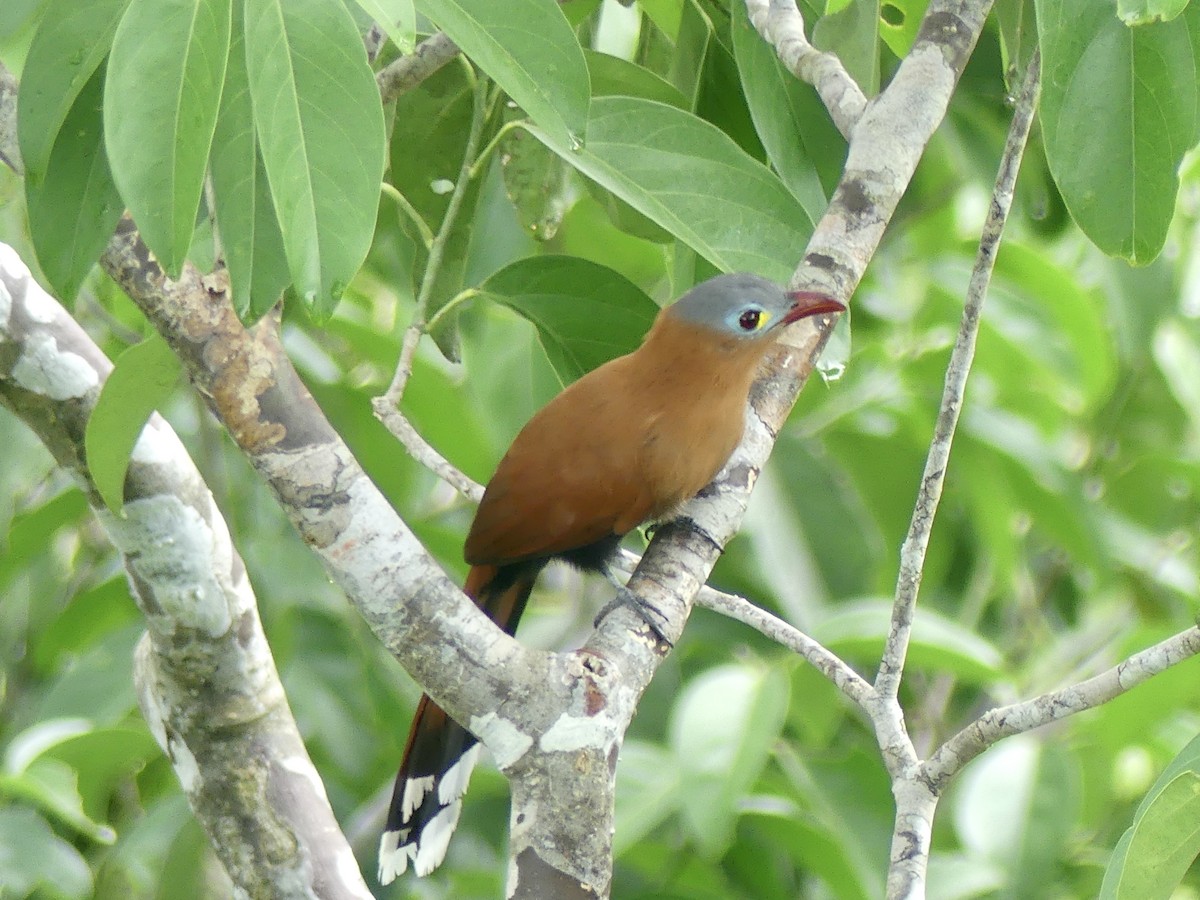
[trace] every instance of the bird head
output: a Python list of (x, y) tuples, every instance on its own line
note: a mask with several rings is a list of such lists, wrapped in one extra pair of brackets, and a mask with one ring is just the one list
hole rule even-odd
[(717, 276), (696, 286), (667, 309), (665, 313), (671, 317), (713, 330), (725, 337), (751, 341), (762, 339), (779, 328), (803, 318), (826, 313), (842, 312), (846, 309), (843, 304), (823, 294), (805, 291), (788, 291), (771, 281), (753, 274), (737, 273)]

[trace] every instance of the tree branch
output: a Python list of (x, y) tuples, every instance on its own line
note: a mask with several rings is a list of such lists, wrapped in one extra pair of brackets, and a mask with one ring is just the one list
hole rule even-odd
[[(932, 0), (912, 51), (901, 65), (894, 80), (864, 111), (850, 144), (848, 164), (828, 210), (817, 225), (806, 255), (791, 281), (791, 286), (817, 289), (843, 300), (849, 298), (866, 268), (932, 134), (942, 118), (954, 88), (986, 18), (991, 0)], [(685, 506), (675, 524), (659, 529), (629, 583), (636, 593), (663, 614), (665, 638), (677, 640), (692, 602), (724, 546), (740, 525), (748, 496), (793, 405), (831, 331), (832, 320), (806, 320), (788, 328), (767, 367), (768, 374), (754, 388), (744, 441), (704, 495)]]
[(749, 18), (760, 35), (775, 48), (781, 61), (792, 74), (814, 87), (843, 137), (849, 140), (867, 104), (866, 97), (835, 54), (818, 50), (810, 44), (805, 34), (803, 18), (794, 0), (745, 0)]
[[(273, 320), (264, 319), (251, 331), (242, 326), (230, 302), (224, 273), (203, 277), (188, 265), (177, 282), (167, 278), (126, 216), (103, 256), (100, 264), (145, 313), (182, 360), (191, 380), (256, 470), (270, 486), (295, 527), (320, 558), (383, 643), (452, 715), (464, 722), (495, 707), (514, 690), (533, 690), (545, 673), (549, 655), (525, 649), (494, 626), (445, 575), (369, 479), (315, 403), (282, 350)], [(502, 674), (510, 664), (515, 675)]]
[(417, 86), (457, 56), (460, 51), (456, 44), (441, 31), (418, 43), (413, 52), (392, 62), (377, 73), (376, 78), (383, 101), (387, 103)]
[(1084, 681), (1030, 700), (990, 710), (944, 743), (922, 767), (921, 777), (938, 793), (971, 760), (1003, 738), (1028, 731), (1108, 702), (1171, 667), (1200, 654), (1200, 628), (1192, 627), (1131, 656), (1106, 671)]
[[(634, 652), (642, 678), (638, 691), (627, 690), (624, 669), (590, 653), (549, 654), (527, 649), (500, 630), (451, 583), (371, 482), (316, 405), (283, 352), (270, 317), (247, 331), (232, 310), (224, 272), (203, 276), (188, 263), (177, 280), (168, 279), (126, 215), (102, 256), (101, 266), (134, 301), (179, 356), (189, 377), (245, 456), (272, 489), (291, 521), (379, 638), (450, 715), (470, 727), (510, 776), (515, 797), (556, 806), (534, 817), (513, 813), (520, 852), (516, 896), (527, 896), (550, 879), (561, 893), (563, 881), (606, 892), (611, 873), (611, 762), (650, 674), (645, 652)], [(583, 817), (547, 788), (579, 780), (582, 765), (591, 769), (594, 782), (607, 779), (609, 800), (597, 800), (608, 826), (596, 830), (594, 817)], [(590, 853), (564, 856), (555, 846), (565, 835)], [(253, 831), (253, 816), (239, 826)], [(666, 653), (654, 640), (651, 652)], [(624, 624), (645, 628), (638, 619)]]
[(1036, 53), (1031, 61), (1010, 126), (971, 277), (960, 326), (947, 371), (939, 412), (910, 526), (901, 554), (897, 587), (890, 627), (874, 689), (875, 708), (872, 719), (887, 768), (892, 775), (897, 805), (888, 881), (888, 897), (923, 896), (938, 794), (924, 776), (897, 697), (912, 626), (921, 573), (973, 356), (982, 308), (1004, 228), (1012, 203), (1014, 188), (1036, 107), (1039, 87), (1039, 67)]
[(846, 663), (818, 642), (790, 624), (743, 598), (718, 591), (706, 586), (697, 595), (695, 604), (746, 624), (802, 657), (836, 686), (841, 692), (861, 706), (866, 702), (873, 687)]
[(924, 561), (949, 462), (950, 453), (976, 345), (981, 314), (1003, 232), (1012, 204), (1016, 180), (1036, 109), (1039, 86), (1039, 55), (1033, 54), (1010, 127), (971, 276), (960, 326), (947, 369), (940, 407), (909, 529), (902, 547), (892, 620), (875, 687), (883, 694), (893, 697), (897, 694), (912, 625)]
[(18, 84), (15, 78), (4, 64), (0, 61), (0, 161), (7, 165), (19, 176), (23, 176), (24, 171), (17, 138), (17, 106)]
[(414, 458), (477, 504), (483, 497), (483, 488), (459, 470), (425, 440), (399, 409), (403, 393), (412, 374), (413, 361), (420, 339), (426, 332), (428, 305), (441, 270), (445, 250), (458, 218), (478, 151), (486, 115), (486, 82), (476, 79), (473, 91), (473, 114), (458, 176), (440, 226), (429, 245), (427, 262), (418, 293), (411, 323), (405, 332), (398, 361), (391, 383), (385, 393), (373, 399), (372, 405), (375, 415)]
[[(629, 690), (628, 668), (596, 653), (550, 654), (527, 649), (500, 630), (449, 581), (364, 473), (307, 392), (284, 354), (269, 319), (248, 332), (236, 318), (221, 274), (203, 278), (189, 265), (178, 282), (167, 279), (139, 238), (130, 220), (125, 219), (101, 264), (135, 301), (184, 362), (185, 370), (252, 465), (272, 488), (287, 514), (379, 638), (450, 715), (467, 726), (491, 751), (513, 785), (514, 835), (509, 849), (524, 862), (518, 886), (542, 884), (552, 874), (580, 885), (607, 885), (611, 875), (611, 827), (595, 829), (595, 818), (578, 816), (576, 806), (551, 802), (550, 786), (579, 782), (583, 768), (611, 779), (608, 763), (631, 717), (642, 689)], [(556, 849), (569, 836), (575, 847), (599, 847), (601, 852), (566, 856)], [(526, 796), (541, 814), (529, 816), (518, 802)], [(584, 779), (591, 790), (600, 776)], [(519, 888), (514, 896), (537, 896)], [(597, 801), (600, 812), (612, 805)]]
[(339, 898), (370, 897), (337, 824), (292, 717), (257, 615), (252, 587), (213, 499), (174, 432), (159, 416), (153, 416), (135, 446), (125, 485), (123, 514), (114, 516), (105, 506), (90, 479), (84, 456), (84, 430), (111, 364), (77, 324), (36, 282), (12, 248), (0, 243), (0, 402), (20, 416), (76, 479), (121, 556), (135, 598), (149, 627), (138, 648), (135, 671), (139, 702), (150, 729), (177, 772), (188, 800), (236, 887), (246, 895)]

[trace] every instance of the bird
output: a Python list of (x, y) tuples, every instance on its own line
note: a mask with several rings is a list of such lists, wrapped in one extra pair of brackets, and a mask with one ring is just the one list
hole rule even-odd
[[(709, 278), (660, 311), (641, 345), (631, 353), (609, 361), (569, 385), (528, 421), (503, 457), (487, 485), (464, 544), (464, 559), (470, 566), (463, 591), (509, 635), (514, 633), (540, 571), (552, 560), (562, 560), (584, 570), (604, 571), (624, 536), (642, 523), (664, 520), (713, 480), (742, 439), (748, 395), (761, 363), (783, 327), (802, 318), (842, 312), (845, 305), (821, 293), (788, 290), (756, 274), (734, 273)], [(428, 695), (423, 695), (415, 713), (380, 844), (378, 879), (384, 885), (412, 866), (418, 875), (430, 874), (443, 860), (461, 811), (461, 799), (480, 749), (476, 737), (449, 717)]]

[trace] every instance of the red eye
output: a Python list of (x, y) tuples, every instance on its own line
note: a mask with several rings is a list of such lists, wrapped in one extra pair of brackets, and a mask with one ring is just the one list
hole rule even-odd
[(761, 318), (761, 313), (759, 310), (747, 309), (740, 314), (738, 321), (739, 326), (745, 331), (753, 331), (757, 329)]

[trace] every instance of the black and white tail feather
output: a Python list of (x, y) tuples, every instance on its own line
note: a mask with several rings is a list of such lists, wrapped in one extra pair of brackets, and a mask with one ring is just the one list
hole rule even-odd
[[(418, 705), (394, 790), (379, 852), (379, 882), (386, 885), (412, 867), (418, 876), (428, 875), (442, 863), (461, 813), (462, 799), (481, 748), (474, 736), (451, 718), (425, 694)], [(515, 631), (535, 580), (546, 560), (534, 560), (506, 566), (474, 565), (463, 589), (510, 636)]]
[(405, 872), (410, 864), (418, 876), (428, 875), (442, 863), (461, 812), (462, 800), (481, 749), (474, 736), (457, 724), (426, 697), (417, 715), (426, 719), (426, 729), (414, 732), (415, 743), (406, 754), (406, 766), (397, 779), (386, 825), (380, 841), (378, 878), (381, 884), (386, 885)]

